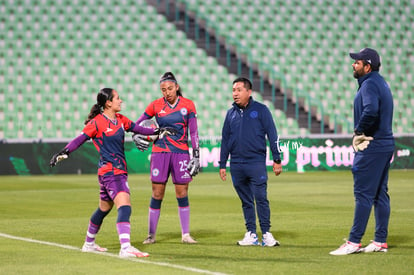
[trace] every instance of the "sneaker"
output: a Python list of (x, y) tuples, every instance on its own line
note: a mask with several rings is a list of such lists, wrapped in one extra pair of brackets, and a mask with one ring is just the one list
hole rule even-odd
[(107, 250), (107, 248), (103, 248), (98, 245), (99, 244), (93, 243), (89, 243), (85, 242), (81, 250), (83, 252), (106, 252)]
[(280, 242), (276, 240), (270, 232), (265, 232), (267, 233), (263, 234), (262, 241), (262, 246), (271, 246), (269, 247), (275, 246), (279, 246), (280, 244)]
[(251, 232), (252, 231), (249, 231), (245, 233), (244, 239), (237, 242), (238, 245), (245, 246), (250, 246), (259, 245), (258, 239), (256, 234)]
[(185, 233), (187, 234), (183, 234), (182, 237), (182, 243), (194, 244), (198, 242), (192, 238), (189, 233)]
[(361, 246), (361, 244), (355, 243), (345, 240), (345, 243), (337, 249), (333, 251), (332, 251), (328, 254), (335, 255), (346, 255), (354, 253), (358, 253), (362, 251)]
[(139, 257), (137, 258), (144, 257), (148, 257), (149, 255), (149, 254), (145, 252), (141, 252), (141, 251), (132, 246), (127, 247), (129, 248), (123, 249), (121, 248), (120, 252), (119, 253), (119, 257), (124, 258), (134, 258)]
[(371, 240), (371, 243), (362, 250), (366, 253), (375, 252), (386, 252), (388, 251), (388, 247), (387, 243), (383, 243), (377, 242)]
[(149, 234), (145, 240), (144, 239), (143, 244), (153, 244), (157, 241), (155, 241), (155, 236), (154, 236), (151, 234)]

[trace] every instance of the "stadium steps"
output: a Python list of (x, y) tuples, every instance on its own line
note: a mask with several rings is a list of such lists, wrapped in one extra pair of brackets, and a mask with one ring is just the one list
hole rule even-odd
[[(250, 78), (250, 70), (252, 70), (252, 83), (255, 90), (262, 86), (258, 70), (249, 66), (245, 61), (241, 61), (241, 67), (239, 67), (238, 60), (239, 59), (233, 50), (230, 55), (230, 64), (228, 64), (228, 59), (226, 55), (228, 45), (227, 45), (213, 34), (210, 34), (209, 47), (207, 47), (206, 38), (206, 29), (200, 25), (199, 32), (199, 38), (196, 37), (195, 32), (196, 25), (194, 18), (191, 14), (187, 14), (189, 20), (185, 23), (185, 9), (176, 4), (176, 1), (154, 0), (147, 0), (147, 3), (155, 7), (160, 14), (162, 14), (179, 29), (185, 32), (189, 39), (193, 39), (198, 47), (204, 49), (209, 56), (216, 58), (218, 63), (225, 67), (232, 73)], [(280, 87), (275, 87), (275, 96), (274, 107), (285, 112), (287, 118), (295, 119), (298, 123), (298, 127), (306, 129), (311, 133), (333, 133), (328, 124), (322, 126), (320, 121), (316, 118), (316, 111), (311, 115), (310, 126), (308, 121), (309, 114), (302, 105), (299, 108), (299, 114), (296, 118), (295, 102), (290, 98), (287, 99), (286, 109), (285, 110), (284, 97)], [(272, 101), (272, 87), (268, 81), (263, 81), (263, 91), (261, 91), (264, 100)], [(216, 48), (217, 39), (219, 39), (219, 49)], [(292, 93), (289, 89), (286, 92), (291, 95)], [(218, 53), (220, 57), (217, 58)]]

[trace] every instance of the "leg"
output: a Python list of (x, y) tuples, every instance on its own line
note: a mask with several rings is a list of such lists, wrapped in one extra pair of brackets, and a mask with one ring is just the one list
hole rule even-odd
[[(374, 201), (374, 207), (376, 223), (375, 237), (374, 241), (381, 243), (386, 243), (388, 234), (388, 226), (390, 215), (390, 199), (388, 193), (388, 173), (390, 165), (391, 158), (392, 156), (392, 152), (387, 154), (389, 155), (384, 157), (385, 162), (384, 165), (383, 172), (380, 179), (380, 184), (377, 195)], [(380, 172), (382, 170), (379, 168)]]
[(255, 198), (258, 217), (262, 233), (263, 234), (269, 232), (270, 228), (270, 211), (269, 202), (267, 198), (267, 173), (266, 166), (258, 164), (254, 166), (250, 165), (251, 181), (253, 189), (253, 193)]
[(112, 208), (113, 204), (113, 202), (109, 201), (104, 201), (100, 200), (98, 209), (93, 213), (90, 219), (86, 237), (85, 242), (89, 244), (93, 244), (95, 242), (95, 238), (102, 224), (104, 219), (109, 213)]
[(148, 235), (143, 244), (150, 244), (155, 243), (155, 237), (159, 220), (161, 207), (163, 198), (164, 198), (166, 185), (169, 175), (169, 168), (168, 164), (170, 156), (170, 154), (165, 153), (153, 153), (151, 156), (151, 164), (150, 171), (151, 169), (152, 192), (152, 196), (150, 202), (148, 213)]
[(254, 198), (252, 188), (248, 178), (247, 177), (243, 165), (237, 164), (233, 164), (230, 166), (230, 170), (232, 177), (233, 185), (241, 201), (242, 205), (243, 214), (244, 216), (246, 229), (252, 233), (256, 234), (256, 211), (254, 202)]
[(182, 235), (182, 242), (192, 244), (197, 243), (190, 235), (190, 230), (189, 226), (190, 220), (190, 208), (188, 194), (189, 183), (193, 180), (186, 169), (187, 164), (189, 160), (189, 154), (172, 154), (172, 157), (170, 161), (171, 174), (172, 178), (175, 188), (176, 197), (178, 204), (178, 212), (180, 220), (181, 229)]
[(92, 252), (96, 251), (101, 252), (107, 251), (107, 249), (101, 247), (95, 243), (95, 238), (102, 224), (104, 219), (111, 210), (113, 206), (113, 202), (111, 198), (107, 192), (105, 187), (103, 178), (99, 177), (100, 187), (100, 197), (99, 206), (97, 210), (93, 213), (90, 219), (86, 235), (85, 242), (82, 248), (82, 252)]
[(176, 198), (177, 198), (179, 215), (182, 235), (191, 233), (190, 232), (189, 228), (190, 216), (190, 209), (188, 195), (188, 184), (175, 184)]
[(355, 243), (360, 243), (361, 240), (365, 232), (366, 228), (377, 191), (379, 186), (379, 182), (381, 175), (378, 171), (379, 154), (369, 154), (357, 153), (355, 156), (352, 170), (354, 179), (354, 187), (355, 205), (354, 220), (349, 237), (349, 241)]
[(160, 215), (160, 211), (163, 198), (165, 193), (165, 189), (166, 185), (162, 184), (152, 183), (152, 195), (149, 207), (148, 220), (148, 236), (146, 240), (145, 239), (144, 244), (150, 244), (155, 242), (155, 237), (158, 224)]

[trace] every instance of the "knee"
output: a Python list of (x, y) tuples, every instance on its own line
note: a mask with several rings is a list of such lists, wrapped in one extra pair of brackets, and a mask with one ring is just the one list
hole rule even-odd
[(159, 188), (153, 188), (152, 193), (152, 197), (157, 200), (162, 200), (164, 196), (165, 192), (165, 189)]

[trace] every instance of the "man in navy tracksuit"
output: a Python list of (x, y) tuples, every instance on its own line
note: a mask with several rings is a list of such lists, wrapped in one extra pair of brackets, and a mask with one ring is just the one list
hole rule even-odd
[[(376, 50), (366, 48), (357, 53), (350, 53), (350, 57), (356, 61), (353, 63), (354, 77), (358, 80), (359, 88), (354, 100), (354, 126), (355, 130), (353, 144), (355, 154), (352, 171), (354, 180), (355, 211), (353, 224), (348, 241), (338, 249), (329, 253), (333, 255), (345, 255), (360, 252), (387, 252), (388, 248), (387, 244), (388, 226), (390, 214), (390, 201), (388, 193), (388, 174), (390, 163), (395, 147), (392, 129), (393, 107), (393, 99), (389, 86), (379, 73), (380, 58)], [(374, 206), (376, 224), (374, 240), (366, 248), (361, 248), (361, 240), (365, 232), (372, 206)]]
[(227, 160), (230, 154), (230, 170), (234, 187), (242, 203), (242, 207), (247, 230), (243, 240), (237, 242), (240, 245), (260, 245), (258, 239), (256, 231), (256, 207), (262, 234), (262, 246), (277, 246), (279, 243), (270, 232), (270, 209), (267, 197), (266, 141), (266, 136), (268, 137), (273, 158), (273, 171), (277, 176), (282, 172), (282, 168), (278, 144), (277, 131), (271, 114), (269, 110), (265, 105), (255, 101), (251, 98), (252, 88), (252, 84), (248, 79), (240, 77), (233, 81), (233, 107), (227, 112), (222, 131), (222, 137), (220, 159), (220, 176), (222, 180), (226, 180), (226, 168)]

